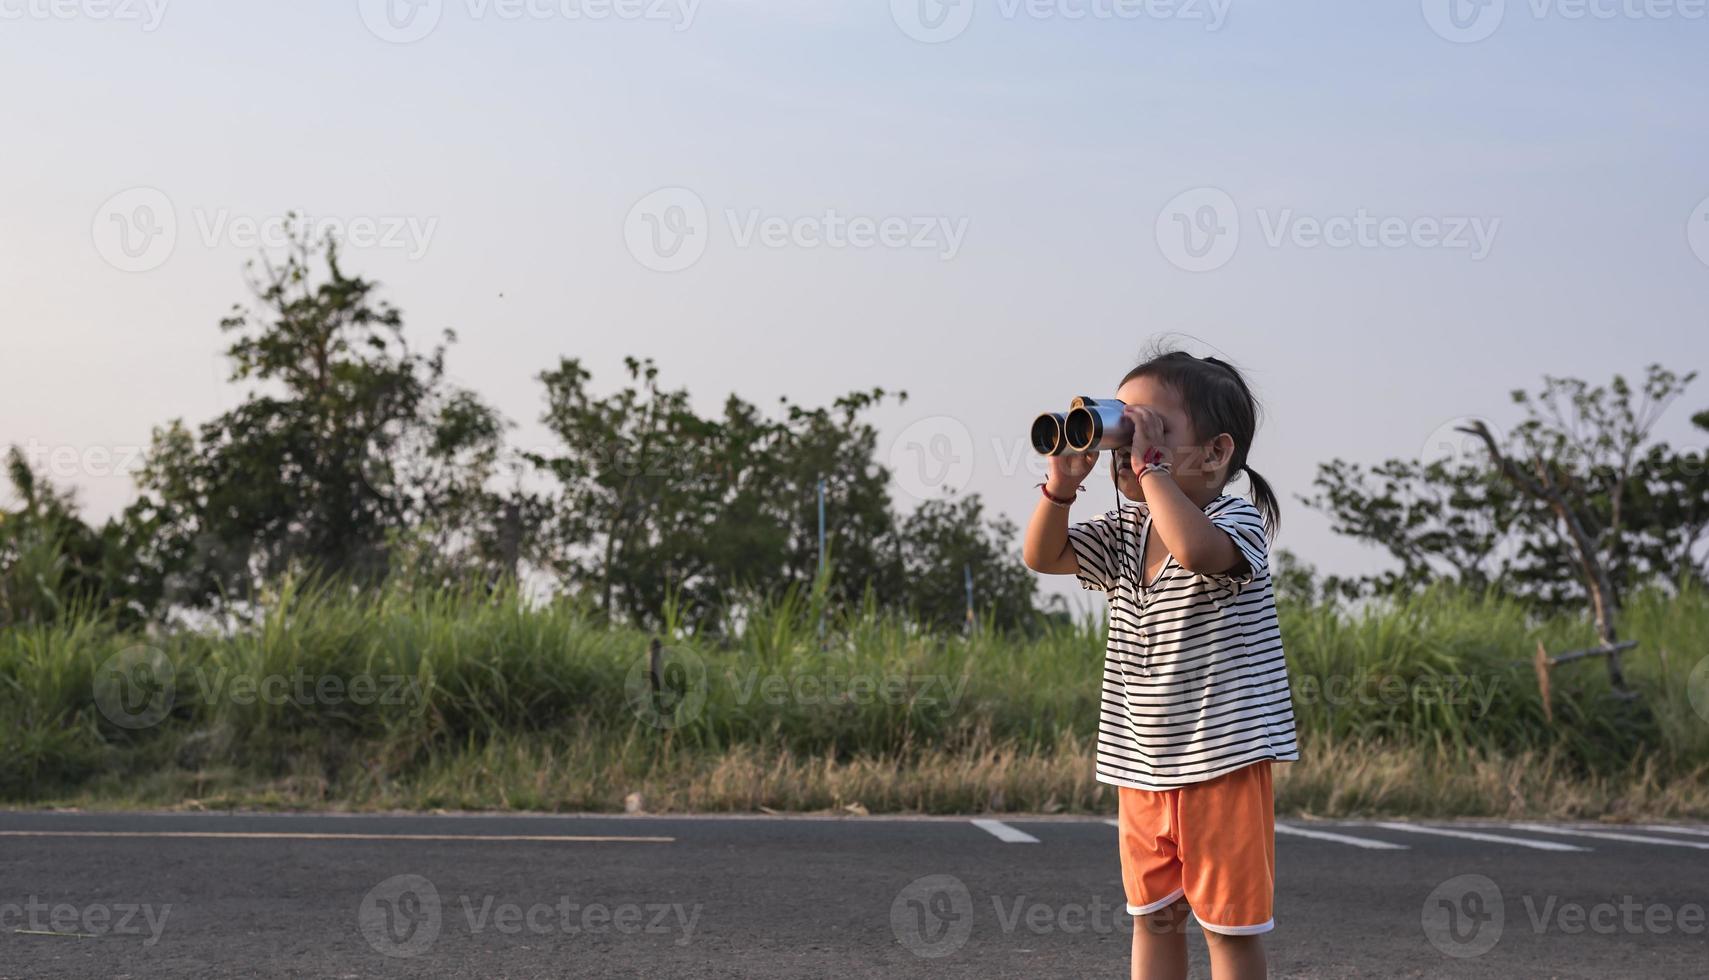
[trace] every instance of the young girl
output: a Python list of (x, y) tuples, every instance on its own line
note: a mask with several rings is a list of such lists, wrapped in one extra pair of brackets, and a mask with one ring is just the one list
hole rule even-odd
[[(1268, 564), (1268, 541), (1278, 523), (1278, 503), (1269, 485), (1246, 464), (1256, 425), (1256, 404), (1239, 372), (1222, 360), (1172, 351), (1149, 359), (1125, 375), (1116, 393), (1133, 431), (1132, 445), (1112, 451), (1112, 477), (1120, 495), (1138, 503), (1069, 526), (1068, 512), (1098, 453), (1055, 456), (1025, 539), (1024, 561), (1038, 572), (1077, 575), (1083, 587), (1108, 593), (1109, 619), (1096, 764), (1097, 779), (1117, 786), (1121, 869), (1130, 913), (1136, 916), (1132, 957), (1133, 978), (1184, 978), (1188, 974), (1184, 918), (1190, 911), (1205, 931), (1215, 980), (1262, 977), (1267, 973), (1260, 935), (1273, 928), (1274, 832), (1271, 763), (1298, 759), (1292, 706)], [(1222, 492), (1227, 482), (1244, 472), (1257, 503)]]

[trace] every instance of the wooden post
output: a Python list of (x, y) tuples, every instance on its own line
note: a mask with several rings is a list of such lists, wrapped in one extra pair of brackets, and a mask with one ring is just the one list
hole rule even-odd
[(1535, 657), (1533, 662), (1537, 677), (1540, 694), (1546, 720), (1552, 725), (1553, 721), (1550, 682), (1550, 669), (1552, 665), (1543, 643), (1539, 640), (1537, 646)]
[(655, 697), (662, 692), (662, 643), (656, 635), (651, 641), (649, 648), (649, 673), (652, 692)]

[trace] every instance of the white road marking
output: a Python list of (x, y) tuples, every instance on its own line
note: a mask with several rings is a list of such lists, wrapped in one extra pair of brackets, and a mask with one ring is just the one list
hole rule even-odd
[(451, 841), (581, 843), (608, 842), (643, 843), (672, 843), (675, 837), (628, 836), (395, 834), (272, 832), (67, 831), (0, 830), (0, 838), (122, 838), (252, 840), (357, 841)]
[(1591, 849), (1552, 841), (1542, 841), (1469, 831), (1394, 822), (1379, 822), (1372, 825), (1380, 828), (1404, 832), (1444, 836), (1495, 843), (1507, 844), (1548, 851), (1565, 852), (1587, 851)]
[(1578, 829), (1548, 826), (1539, 824), (1513, 824), (1514, 829), (1545, 833), (1634, 843), (1673, 846), (1709, 850), (1709, 842), (1681, 840), (1657, 837), (1650, 837), (1616, 832), (1584, 830)]
[(1278, 823), (1274, 826), (1276, 833), (1289, 834), (1302, 837), (1339, 843), (1367, 849), (1386, 850), (1400, 850), (1409, 849), (1407, 845), (1400, 844), (1369, 838), (1365, 838), (1317, 830), (1309, 829)]
[(975, 826), (989, 833), (1007, 843), (1039, 843), (1039, 839), (995, 819), (974, 819), (970, 822)]
[(1115, 818), (1111, 818), (1103, 821), (1110, 826), (1120, 828), (1120, 820)]
[(1633, 829), (1655, 832), (1662, 832), (1683, 834), (1697, 836), (1709, 836), (1709, 828), (1690, 827), (1684, 826), (1663, 824), (1638, 825)]

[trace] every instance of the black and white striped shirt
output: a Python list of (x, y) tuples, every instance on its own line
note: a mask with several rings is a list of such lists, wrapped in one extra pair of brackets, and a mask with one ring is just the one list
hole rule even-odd
[(1208, 519), (1230, 534), (1246, 564), (1216, 576), (1191, 573), (1168, 556), (1154, 583), (1143, 585), (1142, 553), (1151, 520), (1146, 504), (1121, 507), (1068, 528), (1083, 587), (1108, 593), (1109, 623), (1095, 771), (1100, 782), (1154, 791), (1204, 781), (1264, 759), (1286, 761), (1298, 759), (1294, 716), (1268, 560), (1268, 544), (1260, 511), (1242, 496), (1222, 495), (1204, 507)]

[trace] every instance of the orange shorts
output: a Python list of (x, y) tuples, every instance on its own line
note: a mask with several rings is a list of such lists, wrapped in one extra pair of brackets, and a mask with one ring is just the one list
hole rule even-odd
[(1275, 873), (1274, 816), (1271, 763), (1263, 760), (1203, 783), (1156, 791), (1118, 787), (1120, 858), (1129, 914), (1141, 915), (1159, 911), (1184, 896), (1203, 929), (1230, 935), (1258, 934), (1273, 929), (1273, 894)]

